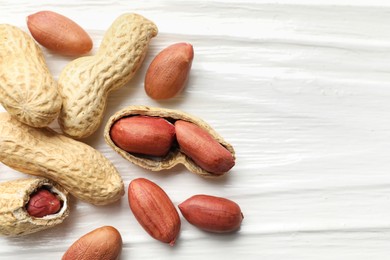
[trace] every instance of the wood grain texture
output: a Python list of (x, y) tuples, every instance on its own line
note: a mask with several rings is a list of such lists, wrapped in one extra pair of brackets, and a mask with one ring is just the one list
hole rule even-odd
[[(236, 164), (231, 173), (222, 179), (210, 180), (191, 174), (183, 167), (176, 167), (160, 173), (151, 173), (130, 164), (103, 142), (103, 126), (84, 141), (99, 150), (111, 160), (123, 177), (126, 186), (133, 178), (144, 177), (150, 179), (167, 191), (175, 205), (192, 195), (201, 193), (229, 198), (239, 204), (245, 217), (238, 233), (226, 236), (212, 235), (198, 230), (183, 220), (181, 231), (174, 251), (152, 240), (129, 213), (127, 201), (99, 209), (75, 200), (71, 214), (64, 225), (23, 239), (0, 239), (0, 259), (42, 259), (43, 254), (47, 259), (58, 259), (72, 242), (88, 231), (103, 225), (114, 225), (121, 233), (124, 241), (122, 259), (200, 259), (345, 260), (387, 259), (389, 254), (390, 228), (390, 159), (389, 75), (390, 45), (390, 2), (378, 0), (349, 1), (345, 0), (271, 0), (129, 1), (45, 1), (3, 1), (0, 19), (23, 27), (26, 15), (45, 8), (57, 11), (75, 20), (90, 33), (96, 45), (101, 41), (105, 30), (112, 20), (125, 9), (140, 13), (154, 21), (159, 28), (159, 34), (151, 43), (145, 62), (135, 77), (124, 87), (112, 93), (107, 102), (107, 109), (102, 125), (117, 111), (129, 105), (161, 106), (184, 111), (201, 117), (235, 147)], [(144, 93), (143, 80), (147, 66), (159, 51), (177, 41), (190, 42), (194, 47), (195, 55), (188, 84), (183, 92), (172, 100), (164, 102), (153, 101)], [(49, 67), (57, 78), (66, 60), (45, 51)], [(0, 164), (0, 180), (19, 178), (20, 174)]]

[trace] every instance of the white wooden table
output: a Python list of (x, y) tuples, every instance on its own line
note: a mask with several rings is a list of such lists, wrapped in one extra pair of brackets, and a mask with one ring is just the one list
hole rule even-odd
[[(216, 235), (197, 230), (182, 218), (182, 229), (176, 245), (172, 248), (151, 238), (136, 221), (129, 208), (126, 195), (117, 203), (102, 207), (93, 206), (73, 198), (70, 215), (63, 224), (52, 229), (19, 238), (0, 238), (0, 259), (59, 259), (69, 246), (82, 235), (102, 225), (112, 225), (121, 232), (124, 244), (121, 259), (285, 259), (293, 260), (350, 259), (389, 259), (390, 249), (390, 1), (367, 0), (317, 0), (274, 1), (268, 0), (128, 1), (69, 0), (57, 1), (21, 1), (0, 0), (0, 23), (9, 23), (27, 30), (25, 19), (27, 15), (43, 10), (56, 11), (78, 22), (93, 37), (95, 52), (105, 31), (117, 16), (125, 12), (136, 12), (154, 21), (159, 28), (159, 35), (152, 40), (144, 65), (133, 80), (109, 97), (108, 108), (102, 127), (91, 137), (84, 141), (99, 150), (114, 163), (123, 178), (126, 189), (131, 179), (145, 177), (159, 184), (168, 194), (176, 205), (193, 195), (201, 193), (225, 197), (236, 201), (241, 207), (245, 216), (241, 229), (236, 234)], [(129, 105), (144, 105), (178, 109), (202, 118), (234, 146), (237, 154), (236, 166), (226, 177), (215, 180), (204, 179), (180, 167), (158, 173), (146, 171), (126, 161), (105, 144), (102, 136), (104, 124), (113, 113)], [(181, 41), (191, 42), (194, 46), (195, 56), (188, 85), (183, 93), (170, 101), (156, 102), (147, 97), (143, 88), (143, 78), (148, 65), (158, 52), (169, 45)], [(44, 51), (48, 64), (55, 78), (70, 59)], [(26, 176), (0, 164), (0, 182)], [(58, 124), (54, 121), (52, 128), (59, 130)]]

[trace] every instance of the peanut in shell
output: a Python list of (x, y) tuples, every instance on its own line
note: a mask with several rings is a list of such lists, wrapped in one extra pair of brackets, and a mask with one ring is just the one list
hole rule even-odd
[(233, 146), (225, 141), (222, 137), (205, 122), (202, 119), (178, 110), (168, 109), (156, 107), (140, 106), (128, 106), (112, 115), (105, 126), (104, 135), (106, 143), (124, 158), (132, 163), (141, 167), (153, 171), (160, 171), (169, 169), (179, 164), (183, 165), (191, 172), (204, 177), (215, 177), (224, 175), (226, 172), (216, 174), (208, 171), (202, 168), (193, 161), (192, 159), (182, 152), (176, 147), (172, 147), (168, 154), (163, 157), (154, 157), (142, 156), (128, 152), (115, 145), (110, 135), (110, 131), (113, 124), (122, 118), (139, 115), (164, 118), (172, 122), (179, 120), (190, 122), (198, 126), (207, 132), (225, 148), (230, 152), (231, 156), (235, 159), (235, 152)]
[[(33, 233), (50, 228), (62, 223), (69, 213), (68, 198), (68, 192), (59, 185), (45, 178), (24, 178), (0, 183), (0, 235), (7, 236), (20, 236)], [(39, 218), (33, 217), (29, 215), (25, 207), (29, 200), (31, 194), (43, 187), (49, 190), (57, 195), (62, 202), (62, 206), (59, 212)]]

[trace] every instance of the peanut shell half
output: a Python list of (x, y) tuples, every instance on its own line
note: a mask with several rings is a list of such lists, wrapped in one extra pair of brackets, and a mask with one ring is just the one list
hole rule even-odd
[[(69, 215), (68, 198), (68, 192), (59, 185), (45, 178), (24, 178), (0, 183), (0, 235), (7, 236), (19, 236), (33, 233), (53, 227), (63, 222), (63, 220)], [(33, 217), (29, 215), (25, 207), (31, 195), (38, 189), (44, 187), (57, 195), (62, 202), (62, 206), (59, 212), (53, 214), (38, 218)]]
[(233, 158), (235, 158), (235, 152), (233, 146), (228, 143), (215, 131), (205, 122), (201, 119), (181, 111), (157, 107), (139, 106), (129, 106), (115, 113), (108, 121), (105, 127), (104, 135), (106, 143), (110, 146), (125, 159), (143, 168), (153, 171), (159, 171), (169, 169), (179, 164), (183, 164), (190, 172), (206, 177), (214, 177), (223, 175), (224, 174), (214, 174), (207, 171), (196, 165), (194, 161), (183, 153), (177, 148), (173, 148), (165, 157), (148, 157), (130, 153), (123, 150), (114, 144), (110, 136), (110, 130), (113, 124), (118, 120), (125, 117), (140, 115), (164, 118), (169, 121), (173, 122), (177, 120), (183, 120), (195, 124), (205, 130), (223, 146), (232, 154)]

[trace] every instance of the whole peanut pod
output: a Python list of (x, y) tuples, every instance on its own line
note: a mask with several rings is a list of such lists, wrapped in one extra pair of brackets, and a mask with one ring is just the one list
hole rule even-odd
[(59, 184), (67, 190), (74, 196), (84, 201), (97, 205), (103, 205), (111, 203), (120, 199), (124, 194), (124, 185), (121, 177), (111, 162), (107, 159), (98, 151), (88, 145), (55, 132), (48, 127), (39, 129), (31, 127), (21, 123), (14, 118), (10, 117), (8, 113), (0, 113), (0, 161), (8, 166), (21, 172), (50, 179)]
[[(0, 235), (11, 236), (19, 236), (33, 233), (50, 228), (62, 223), (69, 213), (68, 198), (68, 192), (60, 186), (49, 180), (44, 178), (24, 178), (0, 183)], [(51, 214), (45, 214), (43, 217), (31, 215), (26, 206), (30, 201), (34, 193), (39, 189), (43, 189), (50, 193), (55, 194), (57, 199), (61, 202), (59, 210)]]
[(95, 56), (88, 56), (79, 58), (71, 62), (64, 68), (59, 77), (58, 83), (60, 92), (63, 99), (63, 105), (59, 117), (59, 123), (62, 130), (65, 134), (74, 138), (84, 138), (89, 136), (95, 132), (100, 125), (103, 118), (108, 94), (112, 91), (122, 87), (133, 77), (141, 65), (146, 55), (150, 40), (157, 35), (157, 28), (155, 24), (142, 16), (137, 14), (124, 14), (116, 19), (105, 34), (98, 51)]
[[(204, 177), (212, 177), (221, 176), (233, 167), (235, 163), (235, 152), (233, 146), (228, 143), (214, 130), (205, 122), (199, 118), (181, 111), (156, 107), (138, 106), (129, 106), (117, 112), (110, 117), (106, 125), (104, 133), (105, 141), (118, 153), (127, 160), (143, 168), (153, 171), (159, 171), (169, 169), (179, 164), (183, 164), (189, 171)], [(112, 126), (125, 118), (135, 116), (144, 116), (162, 119), (172, 122), (184, 121), (194, 125), (195, 131), (181, 131), (181, 139), (190, 144), (190, 153), (186, 153), (186, 149), (181, 149), (175, 142), (167, 154), (157, 158), (150, 158), (150, 156), (145, 156), (127, 151), (117, 145), (118, 139), (114, 138), (116, 133)], [(144, 140), (141, 140), (141, 134), (134, 145), (141, 146)], [(126, 139), (126, 135), (120, 135), (122, 141)], [(183, 128), (179, 126), (179, 130), (187, 130), (186, 126)], [(206, 144), (201, 146), (196, 145), (201, 143)], [(192, 159), (201, 157), (202, 160)], [(160, 143), (157, 139), (155, 142)]]
[(128, 190), (128, 197), (129, 205), (133, 213), (137, 220), (148, 234), (161, 242), (168, 243), (173, 246), (180, 230), (181, 222), (177, 211), (172, 202), (164, 190), (155, 183), (149, 180), (142, 178), (131, 180)]
[(232, 201), (224, 198), (207, 195), (195, 195), (185, 201), (178, 206), (181, 212), (187, 221), (197, 227), (206, 231), (220, 233), (232, 232), (238, 230), (243, 219), (243, 215), (239, 206), (239, 205)]
[(114, 123), (110, 131), (110, 135), (113, 142), (119, 147), (127, 152), (136, 153), (153, 156), (164, 156), (168, 153), (172, 146), (175, 138), (175, 127), (165, 119), (155, 117), (139, 116), (134, 116), (132, 117), (126, 117), (119, 120)]
[(0, 102), (9, 113), (20, 121), (34, 127), (44, 127), (50, 124), (59, 114), (62, 105), (62, 101), (57, 88), (57, 84), (53, 78), (48, 68), (41, 49), (27, 33), (14, 26), (6, 24), (0, 24)]
[(42, 11), (32, 14), (27, 17), (27, 26), (35, 40), (48, 49), (64, 55), (81, 55), (89, 52), (92, 48), (93, 44), (92, 40), (85, 30), (72, 20), (58, 13), (50, 11)]
[(65, 253), (62, 258), (62, 260), (114, 260), (118, 259), (122, 249), (122, 238), (118, 230), (111, 226), (103, 226), (92, 231), (86, 234), (73, 243)]

